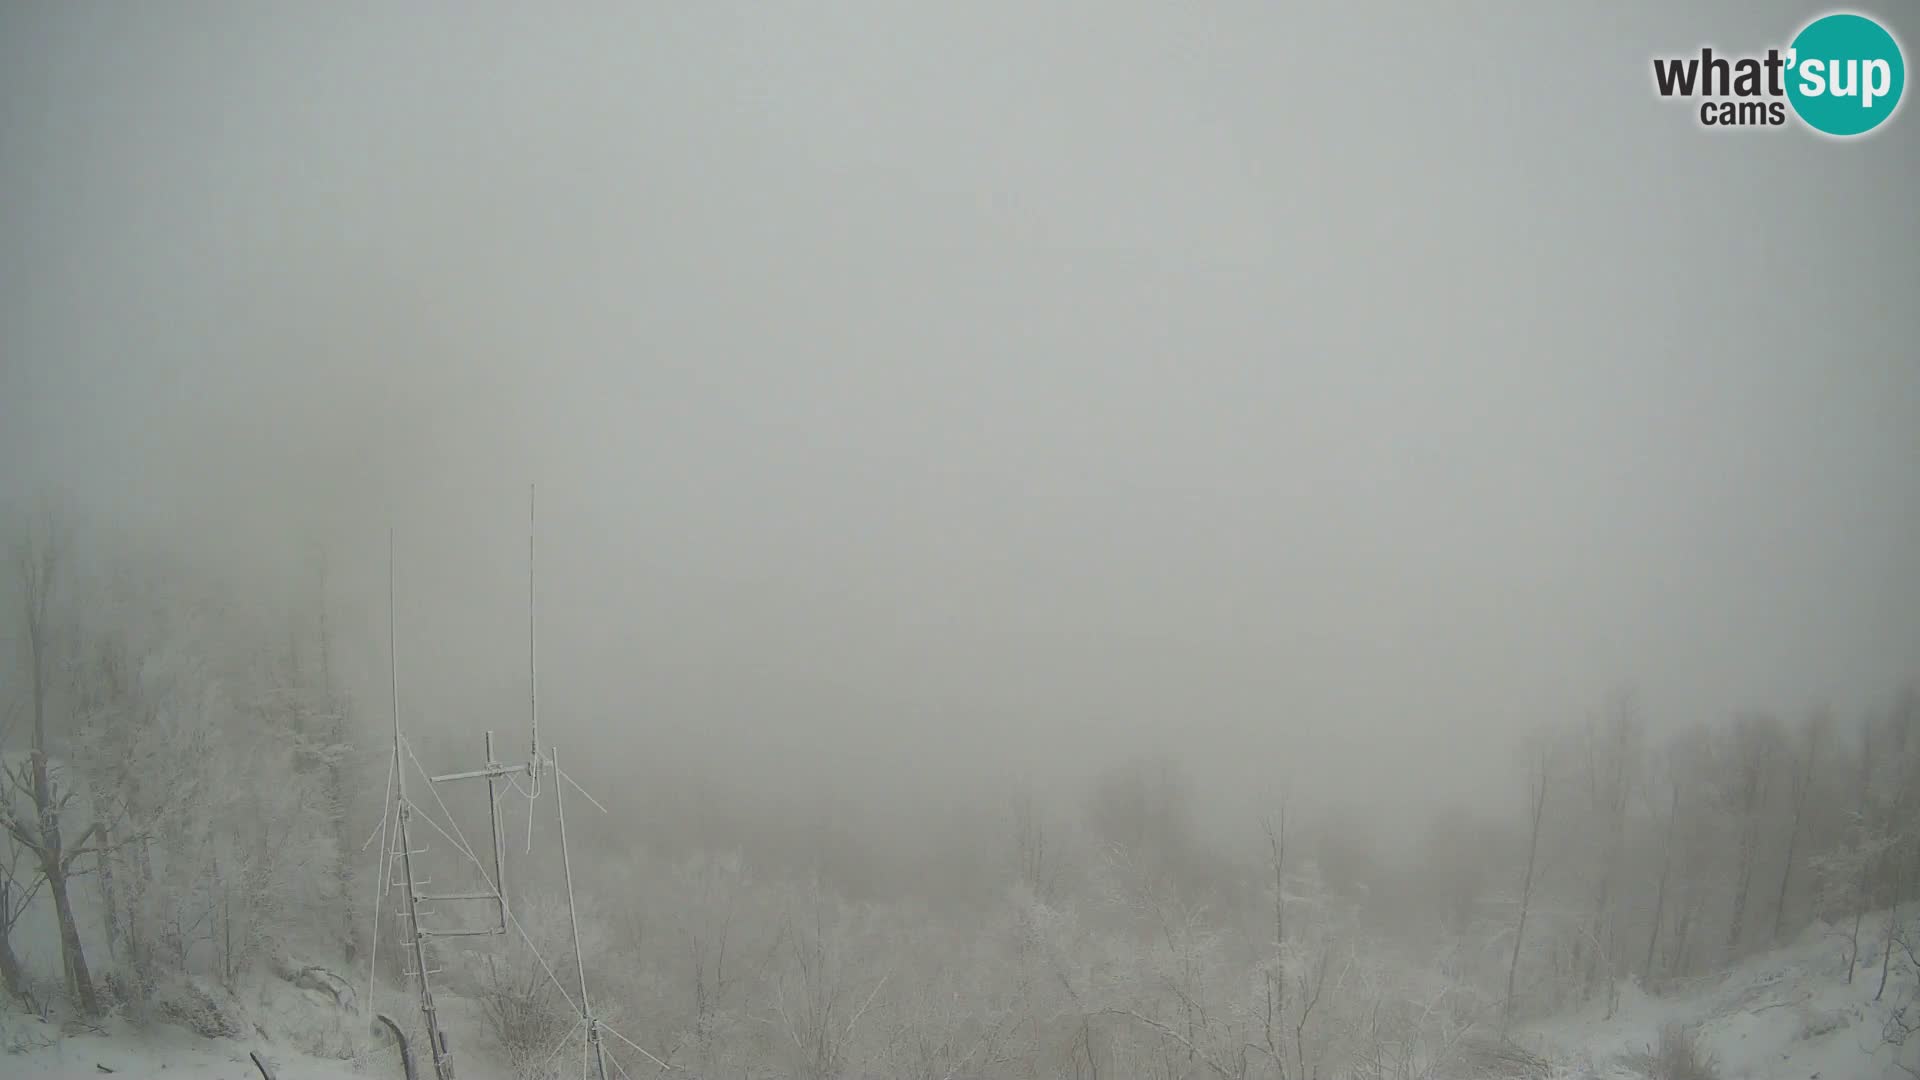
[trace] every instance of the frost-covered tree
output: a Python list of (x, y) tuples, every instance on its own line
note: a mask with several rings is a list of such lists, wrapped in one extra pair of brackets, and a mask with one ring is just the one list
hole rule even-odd
[(56, 916), (67, 993), (81, 1013), (92, 1017), (101, 1009), (74, 913), (71, 890), (81, 860), (99, 854), (109, 846), (103, 822), (95, 821), (71, 834), (66, 823), (78, 790), (53, 757), (50, 730), (60, 669), (61, 630), (55, 626), (54, 598), (66, 569), (63, 560), (70, 556), (71, 534), (64, 521), (49, 510), (28, 521), (12, 547), (13, 564), (17, 574), (17, 608), (27, 676), (29, 748), (25, 760), (8, 766), (0, 780), (0, 827), (30, 855), (34, 874), (44, 882)]
[(1539, 844), (1549, 789), (1552, 781), (1550, 756), (1542, 750), (1529, 763), (1527, 808), (1528, 820), (1528, 845), (1518, 903), (1511, 958), (1509, 963), (1502, 1009), (1502, 1027), (1512, 1020), (1516, 980), (1532, 898), (1539, 853)]

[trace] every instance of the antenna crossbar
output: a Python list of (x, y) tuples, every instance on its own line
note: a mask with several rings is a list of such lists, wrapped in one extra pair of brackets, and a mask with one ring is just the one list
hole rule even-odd
[(439, 783), (478, 778), (499, 779), (510, 775), (529, 771), (530, 765), (523, 763), (509, 765), (498, 765), (487, 768), (456, 773), (428, 777), (431, 783)]

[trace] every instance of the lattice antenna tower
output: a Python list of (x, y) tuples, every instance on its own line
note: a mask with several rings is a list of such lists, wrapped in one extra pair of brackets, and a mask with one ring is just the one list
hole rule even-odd
[[(417, 1003), (423, 1017), (430, 1046), (430, 1055), (437, 1080), (455, 1080), (447, 1039), (441, 1029), (433, 995), (431, 977), (436, 971), (428, 968), (423, 930), (420, 925), (420, 901), (430, 899), (419, 892), (422, 881), (414, 876), (413, 857), (426, 854), (427, 848), (412, 848), (409, 826), (413, 810), (406, 794), (405, 746), (401, 728), (398, 687), (397, 640), (395, 625), (393, 534), (390, 527), (388, 539), (388, 607), (391, 703), (393, 715), (393, 743), (394, 813), (396, 849), (383, 852), (385, 880), (392, 881), (392, 861), (397, 855), (404, 880), (404, 912), (398, 913), (405, 928), (406, 945), (411, 955), (417, 993)], [(377, 901), (375, 946), (377, 956)]]
[[(488, 891), (433, 894), (418, 891), (426, 882), (413, 877), (412, 856), (426, 852), (408, 848), (406, 822), (413, 808), (405, 795), (404, 771), (411, 756), (400, 733), (396, 674), (394, 772), (402, 780), (396, 793), (400, 867), (406, 879), (406, 912), (402, 915), (411, 929), (408, 943), (415, 965), (409, 976), (417, 976), (421, 1009), (427, 1025), (437, 1080), (453, 1080), (451, 1055), (433, 1006), (430, 977), (438, 971), (426, 967), (424, 939), (433, 937), (505, 935), (510, 926), (526, 936), (513, 916), (505, 884), (505, 830), (500, 810), (501, 784), (518, 789), (517, 774), (528, 775), (528, 812), (527, 851), (531, 852), (535, 803), (542, 789), (542, 772), (551, 773), (580, 994), (576, 1031), (584, 1029), (583, 1066), (589, 1054), (599, 1080), (607, 1080), (607, 1057), (602, 1039), (602, 1031), (631, 1043), (596, 1017), (591, 1006), (579, 933), (561, 786), (570, 783), (602, 813), (606, 808), (559, 769), (553, 748), (542, 749), (539, 734), (537, 662), (537, 610), (534, 493), (530, 488), (528, 550), (529, 759), (524, 763), (506, 764), (497, 759), (493, 731), (484, 733), (484, 764), (478, 769), (427, 777), (431, 785), (476, 779), (487, 780), (492, 870), (490, 878), (448, 814), (454, 840), (487, 880)], [(420, 925), (420, 901), (493, 901), (495, 918), (483, 929), (431, 930)], [(392, 623), (391, 540), (390, 536), (390, 632)]]

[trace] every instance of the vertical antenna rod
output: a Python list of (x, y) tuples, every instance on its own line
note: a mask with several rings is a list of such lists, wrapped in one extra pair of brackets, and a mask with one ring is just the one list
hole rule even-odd
[(418, 981), (419, 1003), (425, 1022), (435, 1074), (438, 1080), (454, 1080), (453, 1068), (445, 1038), (440, 1029), (432, 993), (423, 937), (419, 927), (418, 894), (411, 864), (412, 854), (407, 825), (411, 810), (405, 792), (405, 772), (397, 680), (397, 637), (395, 632), (393, 534), (389, 528), (389, 616), (390, 678), (397, 805), (397, 838), (406, 884), (406, 915)]
[(592, 1013), (590, 1006), (578, 925), (565, 824), (562, 791), (556, 753), (550, 747), (549, 754), (555, 776), (555, 802), (562, 848), (563, 868), (566, 883), (570, 919), (580, 987), (582, 1018), (586, 1026), (586, 1038), (593, 1052), (597, 1067), (598, 1080), (606, 1080), (606, 1069), (598, 1022)]
[[(528, 580), (529, 606), (528, 610), (529, 628), (529, 671), (531, 747), (531, 760), (537, 768), (540, 758), (538, 731), (536, 603), (535, 580), (536, 559), (535, 542), (535, 486), (529, 485), (529, 576)], [(538, 775), (536, 770), (534, 777), (536, 784)]]
[(529, 778), (526, 850), (530, 854), (532, 850), (535, 803), (540, 792), (540, 773), (541, 759), (538, 734), (537, 673), (537, 635), (535, 523), (535, 485), (529, 484), (529, 527), (528, 540), (529, 560), (528, 593), (530, 744), (530, 756), (527, 767)]

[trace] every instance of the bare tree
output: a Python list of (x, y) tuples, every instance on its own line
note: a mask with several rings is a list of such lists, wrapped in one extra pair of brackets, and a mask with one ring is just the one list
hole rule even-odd
[(1784, 910), (1809, 793), (1812, 786), (1819, 745), (1825, 737), (1830, 726), (1828, 713), (1820, 712), (1810, 718), (1802, 731), (1803, 747), (1801, 766), (1791, 777), (1793, 812), (1781, 881), (1776, 900), (1776, 908), (1772, 932), (1772, 941), (1778, 944), (1783, 924)]
[(787, 962), (770, 982), (771, 1000), (779, 1029), (791, 1047), (793, 1068), (808, 1080), (829, 1080), (842, 1074), (848, 1064), (857, 1030), (890, 979), (883, 973), (862, 996), (861, 980), (849, 955), (852, 935), (848, 913), (814, 881), (796, 898), (799, 902), (790, 906), (781, 934)]
[(1670, 796), (1660, 869), (1646, 955), (1642, 968), (1642, 977), (1650, 981), (1666, 904), (1673, 859), (1674, 840), (1678, 822), (1681, 790), (1681, 779), (1676, 771), (1669, 776)]
[(580, 1021), (573, 1015), (569, 1004), (558, 990), (558, 986), (531, 957), (516, 950), (512, 963), (497, 963), (489, 956), (488, 976), (476, 994), (479, 1014), (498, 1053), (515, 1076), (528, 1080), (545, 1077), (555, 1054), (555, 1046), (577, 1031)]
[(1288, 947), (1285, 928), (1285, 900), (1286, 814), (1283, 802), (1276, 819), (1270, 817), (1262, 824), (1268, 842), (1274, 885), (1273, 913), (1274, 925), (1274, 950), (1272, 964), (1267, 976), (1263, 1027), (1264, 1049), (1282, 1078), (1286, 1073), (1286, 1060), (1280, 1038), (1276, 1038), (1275, 1018), (1284, 1018), (1286, 1014), (1287, 967), (1286, 956)]
[(1023, 783), (1013, 793), (1012, 810), (1017, 877), (1041, 902), (1052, 902), (1060, 871), (1057, 854), (1050, 849), (1043, 815), (1035, 800), (1031, 787)]
[(1590, 718), (1585, 731), (1585, 754), (1590, 808), (1599, 831), (1598, 869), (1588, 931), (1578, 946), (1586, 956), (1582, 968), (1583, 992), (1590, 993), (1604, 975), (1608, 993), (1608, 1014), (1612, 1013), (1615, 972), (1611, 959), (1617, 952), (1609, 906), (1613, 893), (1615, 875), (1625, 847), (1627, 807), (1640, 754), (1640, 712), (1636, 695), (1629, 688), (1614, 692), (1604, 715)]
[(1528, 916), (1548, 786), (1548, 759), (1544, 750), (1532, 764), (1529, 786), (1529, 845), (1518, 916), (1502, 1008), (1502, 1030), (1510, 1023), (1514, 998), (1516, 974)]
[[(6, 845), (0, 853), (0, 987), (10, 996), (19, 997), (27, 992), (24, 972), (12, 947), (12, 932), (42, 883), (42, 879), (31, 872), (23, 882), (21, 875), (23, 849), (10, 832), (0, 831)], [(0, 746), (4, 746), (4, 738), (18, 712), (18, 702), (10, 701), (5, 704), (5, 723), (0, 725)], [(0, 784), (0, 804), (11, 799), (10, 785)]]
[(1761, 819), (1766, 803), (1778, 736), (1778, 724), (1771, 716), (1751, 715), (1739, 718), (1731, 734), (1733, 797), (1739, 820), (1738, 856), (1734, 892), (1725, 945), (1729, 953), (1737, 949), (1743, 936), (1758, 844)]
[(47, 717), (53, 672), (50, 602), (70, 538), (62, 523), (51, 514), (44, 514), (37, 529), (32, 522), (15, 543), (15, 562), (20, 578), (24, 638), (27, 650), (31, 718), (29, 758), (19, 769), (5, 769), (9, 785), (27, 791), (35, 819), (23, 822), (14, 812), (11, 797), (0, 802), (0, 825), (36, 859), (39, 875), (44, 879), (56, 911), (67, 991), (84, 1015), (98, 1015), (99, 1005), (75, 921), (69, 887), (75, 861), (81, 856), (105, 850), (105, 844), (88, 845), (104, 833), (104, 826), (96, 821), (69, 843), (62, 835), (61, 814), (73, 797), (73, 791), (62, 791), (56, 771), (49, 762)]
[[(21, 848), (17, 840), (8, 833), (4, 858), (0, 863), (0, 985), (10, 996), (19, 997), (28, 992), (25, 975), (11, 944), (12, 930), (23, 915), (45, 879), (37, 873), (29, 873), (23, 880), (20, 868), (23, 861)], [(5, 790), (0, 788), (0, 799), (5, 797)]]
[(339, 925), (345, 961), (352, 965), (357, 960), (359, 935), (364, 932), (356, 908), (357, 886), (352, 854), (354, 842), (349, 818), (355, 790), (347, 768), (352, 759), (351, 701), (341, 688), (333, 662), (333, 634), (329, 619), (328, 564), (324, 548), (317, 555), (318, 568), (314, 602), (317, 610), (316, 642), (318, 667), (310, 706), (296, 717), (296, 730), (302, 742), (303, 763), (318, 766), (324, 778), (326, 811), (333, 823), (334, 856), (332, 873), (338, 898)]
[[(1915, 694), (1909, 690), (1889, 719), (1887, 738), (1884, 742), (1890, 759), (1896, 763), (1896, 781), (1888, 806), (1883, 809), (1890, 823), (1911, 822), (1920, 812), (1920, 713)], [(1889, 912), (1879, 985), (1874, 1000), (1881, 1000), (1887, 986), (1895, 944), (1902, 936), (1899, 909), (1902, 902), (1913, 893), (1920, 870), (1920, 852), (1914, 851), (1915, 839), (1909, 834), (1898, 837), (1880, 860)]]
[[(1865, 839), (1869, 826), (1870, 797), (1874, 756), (1873, 722), (1871, 717), (1861, 725), (1861, 752), (1858, 779), (1858, 800), (1853, 823), (1853, 830), (1857, 838)], [(1854, 898), (1854, 915), (1850, 932), (1847, 982), (1852, 983), (1859, 956), (1859, 932), (1866, 907), (1865, 898), (1870, 888), (1870, 868), (1864, 859), (1854, 877), (1860, 895)]]

